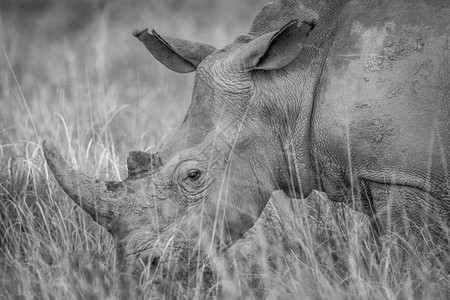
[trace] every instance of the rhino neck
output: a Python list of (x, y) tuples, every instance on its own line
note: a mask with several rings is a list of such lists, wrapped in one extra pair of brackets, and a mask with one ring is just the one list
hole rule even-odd
[(318, 188), (311, 151), (311, 122), (313, 115), (316, 90), (319, 84), (327, 54), (331, 44), (330, 42), (318, 51), (313, 47), (306, 47), (295, 61), (283, 69), (274, 71), (254, 74), (254, 79), (257, 92), (259, 120), (270, 134), (267, 138), (267, 144), (273, 144), (270, 151), (274, 154), (272, 169), (278, 171), (276, 185), (290, 197), (299, 198), (307, 197), (312, 190)]
[[(272, 78), (258, 78), (254, 81), (258, 84), (256, 98), (258, 98), (257, 109), (261, 126), (264, 130), (261, 135), (265, 141), (264, 143), (264, 155), (268, 155), (268, 159), (259, 163), (268, 165), (268, 167), (274, 175), (274, 186), (282, 190), (288, 195), (294, 197), (307, 196), (314, 187), (314, 183), (309, 179), (313, 178), (308, 148), (308, 138), (309, 126), (308, 115), (311, 108), (311, 101), (307, 101), (306, 90), (301, 92), (293, 88), (286, 79), (282, 80), (275, 76)], [(261, 74), (261, 76), (267, 76), (267, 74)]]
[[(281, 166), (279, 172), (277, 185), (290, 197), (299, 198), (307, 197), (313, 189), (319, 189), (317, 174), (314, 161), (311, 155), (311, 125), (314, 114), (314, 105), (328, 54), (340, 29), (339, 25), (345, 17), (348, 0), (327, 1), (303, 0), (302, 5), (318, 15), (317, 25), (305, 43), (301, 44), (302, 50), (294, 61), (283, 69), (258, 74), (254, 76), (259, 94), (262, 118), (279, 144), (280, 154), (275, 161)], [(290, 2), (299, 5), (297, 1), (286, 0)]]

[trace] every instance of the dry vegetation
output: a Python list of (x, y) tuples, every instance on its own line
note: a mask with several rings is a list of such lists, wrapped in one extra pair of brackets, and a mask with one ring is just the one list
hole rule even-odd
[[(95, 0), (89, 1), (43, 0), (38, 3), (31, 0), (2, 0), (0, 7), (0, 299), (95, 299), (116, 298), (130, 293), (136, 297), (147, 298), (165, 296), (153, 289), (144, 275), (137, 285), (125, 285), (116, 274), (114, 245), (109, 235), (69, 200), (49, 173), (40, 148), (42, 139), (52, 140), (62, 151), (67, 160), (88, 174), (104, 179), (123, 179), (126, 172), (125, 159), (129, 149), (147, 149), (155, 146), (161, 138), (179, 125), (189, 105), (193, 76), (174, 74), (159, 65), (131, 34), (131, 30), (153, 27), (163, 34), (182, 37), (222, 46), (248, 27), (264, 0), (243, 1), (233, 0), (109, 1)], [(293, 200), (292, 204), (270, 206), (246, 240), (239, 243), (230, 255), (248, 263), (236, 265), (235, 273), (221, 275), (223, 295), (234, 298), (239, 295), (252, 296), (249, 286), (261, 283), (256, 299), (263, 294), (270, 298), (327, 299), (450, 299), (449, 253), (430, 241), (418, 243), (387, 238), (381, 251), (375, 246), (364, 217), (339, 206), (330, 206), (318, 193), (306, 201)], [(193, 288), (176, 297), (205, 297)], [(283, 225), (284, 232), (272, 232), (272, 221)], [(215, 285), (206, 295), (216, 296), (220, 289)], [(292, 203), (279, 194), (275, 203)], [(260, 247), (247, 252), (256, 242)]]

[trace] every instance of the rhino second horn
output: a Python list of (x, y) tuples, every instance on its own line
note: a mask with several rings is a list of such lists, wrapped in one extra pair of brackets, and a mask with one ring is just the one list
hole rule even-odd
[(143, 151), (135, 150), (129, 153), (127, 160), (128, 176), (132, 177), (154, 170), (158, 169), (162, 164), (161, 158), (160, 158), (158, 153), (148, 153)]
[(92, 178), (75, 170), (69, 166), (52, 143), (47, 143), (45, 140), (42, 144), (43, 152), (49, 167), (58, 182), (70, 198), (93, 218), (98, 223), (111, 232), (112, 226), (116, 220), (120, 210), (120, 197), (115, 197), (115, 192), (121, 189), (123, 184), (119, 181), (112, 186), (112, 182), (105, 182), (98, 180)]

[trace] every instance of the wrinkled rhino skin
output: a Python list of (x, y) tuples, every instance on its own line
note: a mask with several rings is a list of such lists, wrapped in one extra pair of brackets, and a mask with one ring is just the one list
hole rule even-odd
[(290, 197), (306, 197), (314, 190), (324, 191), (332, 201), (347, 202), (372, 218), (374, 226), (382, 235), (390, 231), (417, 232), (426, 227), (438, 239), (443, 238), (450, 222), (450, 64), (450, 2), (443, 0), (420, 0), (290, 1), (268, 3), (257, 16), (249, 33), (237, 37), (234, 42), (220, 50), (208, 45), (159, 35), (154, 31), (142, 30), (133, 33), (161, 63), (177, 73), (196, 72), (192, 101), (184, 122), (174, 136), (165, 141), (157, 155), (134, 151), (128, 159), (129, 176), (125, 181), (116, 183), (94, 180), (70, 168), (51, 144), (43, 143), (44, 152), (51, 170), (69, 196), (112, 234), (117, 242), (117, 251), (124, 262), (139, 261), (181, 274), (198, 269), (203, 259), (218, 254), (240, 239), (255, 224), (274, 190), (282, 190)]

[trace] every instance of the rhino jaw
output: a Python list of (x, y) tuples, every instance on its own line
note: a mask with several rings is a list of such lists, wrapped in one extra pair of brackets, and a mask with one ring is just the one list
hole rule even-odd
[(118, 217), (119, 213), (119, 199), (114, 195), (115, 190), (122, 188), (122, 182), (106, 182), (94, 179), (70, 167), (58, 151), (54, 145), (50, 142), (43, 141), (42, 146), (43, 152), (48, 165), (54, 176), (63, 189), (70, 198), (85, 211), (98, 223), (111, 232), (113, 225)]

